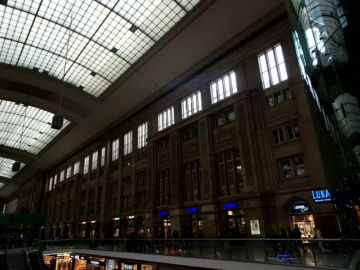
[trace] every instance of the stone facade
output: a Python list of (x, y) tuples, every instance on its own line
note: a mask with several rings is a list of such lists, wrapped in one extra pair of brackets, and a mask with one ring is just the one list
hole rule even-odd
[[(207, 237), (269, 236), (281, 229), (291, 230), (296, 214), (290, 212), (295, 202), (304, 202), (311, 208), (303, 214), (311, 214), (312, 224), (322, 227), (324, 237), (337, 232), (336, 213), (331, 202), (313, 202), (310, 191), (326, 188), (328, 175), (323, 160), (317, 138), (316, 123), (312, 115), (311, 106), (303, 86), (291, 37), (289, 22), (282, 14), (277, 23), (254, 33), (251, 38), (239, 44), (185, 82), (165, 94), (110, 130), (106, 131), (59, 166), (48, 171), (44, 180), (46, 184), (42, 210), (47, 216), (47, 222), (43, 234), (45, 238), (60, 237), (128, 237), (143, 230), (155, 237), (168, 237), (177, 230), (182, 237)], [(281, 44), (285, 59), (289, 79), (263, 91), (258, 63), (258, 55), (276, 45)], [(210, 83), (233, 70), (236, 75), (238, 92), (215, 104), (211, 104)], [(181, 100), (197, 90), (201, 90), (203, 110), (185, 119), (181, 118)], [(174, 106), (175, 124), (159, 132), (157, 127), (158, 113), (170, 106)], [(148, 124), (148, 136), (146, 148), (137, 149), (137, 127), (146, 120)], [(133, 133), (132, 153), (124, 156), (124, 136), (131, 129)], [(80, 161), (79, 172), (59, 182), (60, 172), (71, 166), (72, 173), (76, 161)], [(112, 142), (119, 137), (119, 159), (112, 161)], [(97, 169), (91, 170), (93, 151), (98, 151)], [(90, 171), (84, 175), (84, 159), (89, 156)], [(57, 183), (49, 192), (49, 180), (57, 174)], [(100, 165), (102, 146), (106, 151), (104, 167)], [(258, 223), (260, 232), (255, 230)]]

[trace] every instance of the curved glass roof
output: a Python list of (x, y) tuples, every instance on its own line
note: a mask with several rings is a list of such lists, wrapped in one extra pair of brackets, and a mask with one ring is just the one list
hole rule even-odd
[(58, 130), (50, 128), (53, 116), (53, 113), (31, 106), (4, 100), (0, 100), (0, 145), (15, 148), (26, 151), (33, 154), (37, 154), (46, 146), (65, 128), (70, 124), (70, 120), (64, 119), (64, 123), (62, 128)]
[[(0, 157), (0, 177), (11, 179), (26, 165), (24, 163), (20, 163), (20, 170), (15, 172), (12, 171), (12, 167), (15, 162), (16, 162), (15, 160), (3, 157)], [(0, 182), (0, 189), (4, 184)]]
[(97, 97), (101, 95), (111, 84), (143, 55), (151, 47), (196, 5), (201, 0), (58, 0), (8, 0), (7, 6), (0, 5), (0, 62), (29, 68), (62, 79), (64, 75), (64, 64), (66, 63), (64, 80)]

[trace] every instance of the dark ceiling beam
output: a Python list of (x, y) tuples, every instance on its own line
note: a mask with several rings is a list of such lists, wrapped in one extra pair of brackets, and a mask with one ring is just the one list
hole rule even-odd
[[(23, 68), (18, 68), (10, 67), (7, 65), (0, 65), (0, 99), (3, 99), (23, 103), (27, 102), (28, 104), (54, 113), (58, 111), (59, 101), (59, 91), (61, 82), (52, 78), (50, 82), (46, 75), (38, 74), (35, 72), (28, 72), (26, 80), (23, 80), (23, 76), (18, 76), (20, 69), (23, 74)], [(77, 122), (88, 116), (94, 106), (98, 104), (93, 98), (82, 94), (80, 90), (65, 83), (65, 86), (63, 96), (62, 109), (64, 116), (73, 122)]]
[(19, 161), (26, 164), (27, 165), (33, 166), (34, 165), (36, 160), (36, 156), (32, 154), (25, 151), (10, 147), (4, 146), (5, 145), (0, 145), (0, 157), (3, 157), (13, 159), (17, 161)]

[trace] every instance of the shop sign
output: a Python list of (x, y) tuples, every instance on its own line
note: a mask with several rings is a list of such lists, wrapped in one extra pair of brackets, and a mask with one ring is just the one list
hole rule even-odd
[(162, 217), (168, 217), (169, 216), (169, 212), (167, 211), (161, 211), (160, 213), (159, 211), (159, 216)]
[(292, 214), (305, 214), (311, 212), (309, 205), (304, 201), (297, 201), (291, 205), (290, 212)]
[(101, 264), (97, 261), (92, 260), (91, 259), (90, 264), (94, 265), (98, 265)]
[(251, 235), (260, 235), (260, 231), (259, 220), (257, 219), (253, 220), (250, 220)]
[(331, 195), (328, 189), (323, 189), (319, 190), (311, 190), (312, 198), (315, 202), (324, 202), (331, 201)]
[(227, 202), (229, 203), (224, 203), (223, 208), (225, 210), (233, 209), (237, 209), (238, 207), (238, 203), (234, 202)]
[(135, 216), (133, 215), (129, 215), (131, 216), (127, 216), (127, 220), (128, 218), (130, 220), (135, 218)]
[(91, 224), (95, 224), (96, 222), (96, 220), (90, 220), (89, 223)]
[(82, 221), (81, 224), (81, 225), (85, 225), (86, 223), (86, 221)]
[(74, 257), (75, 259), (79, 259), (81, 257), (79, 255), (75, 255)]
[(120, 219), (120, 217), (112, 217), (112, 221), (119, 221)]
[(199, 209), (196, 207), (190, 207), (192, 208), (187, 208), (186, 211), (188, 214), (195, 214), (199, 212)]

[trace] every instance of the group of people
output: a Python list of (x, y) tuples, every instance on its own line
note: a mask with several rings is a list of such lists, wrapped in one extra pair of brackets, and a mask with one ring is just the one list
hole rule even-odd
[(332, 250), (326, 248), (324, 245), (322, 234), (319, 228), (314, 228), (315, 235), (312, 240), (306, 237), (297, 224), (295, 224), (293, 230), (289, 230), (281, 229), (280, 233), (276, 234), (275, 231), (272, 231), (271, 238), (280, 240), (273, 240), (273, 244), (275, 256), (277, 254), (290, 254), (302, 256), (304, 255), (305, 245), (304, 247), (304, 242), (310, 240), (313, 247), (318, 247), (319, 250), (323, 252), (328, 252)]

